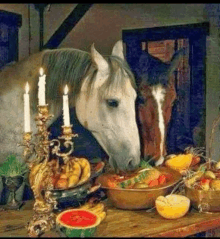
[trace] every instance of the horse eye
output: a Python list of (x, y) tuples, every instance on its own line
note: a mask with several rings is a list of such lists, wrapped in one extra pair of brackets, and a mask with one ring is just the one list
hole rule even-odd
[(116, 108), (117, 106), (118, 108), (119, 102), (119, 101), (115, 99), (110, 99), (106, 100), (106, 101), (108, 105), (108, 106)]

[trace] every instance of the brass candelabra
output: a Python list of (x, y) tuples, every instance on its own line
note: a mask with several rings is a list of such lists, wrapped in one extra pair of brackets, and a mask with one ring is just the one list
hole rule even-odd
[[(49, 133), (47, 129), (47, 122), (54, 116), (48, 113), (48, 105), (38, 105), (38, 113), (35, 119), (38, 131), (35, 135), (34, 142), (32, 142), (32, 132), (25, 132), (23, 136), (23, 144), (20, 145), (25, 147), (23, 153), (24, 159), (27, 163), (30, 171), (29, 179), (31, 187), (33, 191), (35, 200), (33, 210), (34, 210), (34, 214), (31, 219), (28, 223), (27, 228), (29, 236), (33, 236), (34, 237), (42, 235), (43, 233), (52, 229), (55, 227), (55, 221), (56, 217), (53, 211), (57, 206), (57, 202), (52, 196), (51, 190), (53, 190), (52, 173), (53, 175), (52, 168), (49, 162), (50, 156), (50, 151), (57, 156), (62, 158), (65, 164), (69, 160), (70, 156), (74, 149), (74, 146), (72, 140), (73, 137), (77, 137), (78, 135), (72, 133), (72, 125), (68, 126), (62, 126), (62, 136), (57, 139), (49, 140)], [(61, 145), (65, 146), (67, 152), (62, 152)]]

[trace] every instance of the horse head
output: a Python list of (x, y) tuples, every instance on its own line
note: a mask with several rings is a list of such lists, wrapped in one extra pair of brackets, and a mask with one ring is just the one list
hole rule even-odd
[(92, 133), (99, 143), (109, 156), (109, 162), (114, 169), (119, 169), (123, 171), (127, 171), (135, 169), (139, 165), (140, 159), (140, 143), (138, 129), (136, 121), (135, 104), (136, 97), (135, 82), (134, 78), (123, 56), (123, 45), (121, 41), (118, 41), (115, 45), (112, 51), (112, 55), (104, 58), (95, 48), (93, 44), (91, 48), (91, 55), (92, 65), (95, 71), (88, 71), (82, 84), (80, 92), (75, 103), (77, 117), (82, 125)]
[[(81, 125), (90, 131), (109, 156), (110, 164), (115, 168), (125, 171), (135, 169), (138, 165), (140, 161), (140, 144), (135, 112), (136, 86), (134, 77), (129, 67), (124, 59), (122, 42), (117, 42), (113, 49), (112, 55), (103, 57), (92, 45), (91, 53), (85, 52), (78, 49), (69, 48), (53, 49), (47, 49), (31, 56), (0, 72), (0, 78), (5, 80), (1, 82), (0, 92), (1, 94), (1, 110), (0, 127), (1, 131), (0, 142), (0, 146), (2, 149), (0, 156), (0, 161), (4, 159), (9, 153), (14, 152), (21, 155), (22, 148), (16, 147), (17, 143), (22, 142), (23, 126), (23, 103), (24, 86), (28, 80), (30, 87), (31, 116), (37, 113), (39, 68), (42, 67), (46, 75), (46, 101), (49, 106), (49, 110), (53, 113), (54, 117), (48, 122), (48, 126), (52, 124), (62, 113), (62, 104), (63, 88), (67, 84), (70, 90), (69, 97), (69, 103), (71, 108), (75, 109), (76, 115)], [(35, 132), (37, 131), (34, 118), (35, 117), (31, 117), (31, 129)]]
[(180, 50), (176, 52), (169, 63), (165, 63), (157, 58), (152, 56), (148, 52), (143, 52), (139, 59), (138, 65), (135, 70), (135, 73), (138, 84), (138, 99), (137, 103), (138, 119), (140, 126), (140, 131), (142, 143), (142, 153), (144, 157), (153, 157), (156, 162), (155, 164), (158, 165), (162, 164), (164, 160), (164, 156), (166, 155), (166, 137), (168, 124), (170, 120), (171, 116), (173, 103), (176, 98), (176, 91), (175, 89), (173, 72), (177, 67), (180, 60), (183, 55), (184, 51)]

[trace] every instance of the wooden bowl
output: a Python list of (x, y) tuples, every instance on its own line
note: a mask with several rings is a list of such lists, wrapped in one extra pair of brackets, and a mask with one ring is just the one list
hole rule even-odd
[(108, 187), (107, 181), (108, 179), (112, 174), (108, 173), (103, 174), (97, 178), (97, 183), (100, 183), (102, 188), (105, 190), (108, 198), (112, 203), (115, 207), (122, 209), (127, 209), (131, 210), (144, 209), (154, 207), (156, 198), (159, 196), (164, 196), (170, 193), (176, 184), (180, 181), (182, 177), (180, 173), (171, 169), (167, 167), (160, 167), (156, 168), (158, 169), (163, 173), (171, 173), (174, 179), (163, 186), (156, 186), (152, 188), (136, 189), (132, 189), (112, 188)]

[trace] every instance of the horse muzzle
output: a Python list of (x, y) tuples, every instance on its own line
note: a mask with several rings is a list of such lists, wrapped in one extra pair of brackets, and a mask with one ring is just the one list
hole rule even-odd
[(138, 167), (140, 163), (140, 156), (138, 157), (134, 157), (124, 158), (122, 157), (118, 158), (114, 158), (110, 157), (109, 160), (109, 162), (112, 167), (115, 171), (120, 171), (127, 172), (132, 171), (138, 168)]

